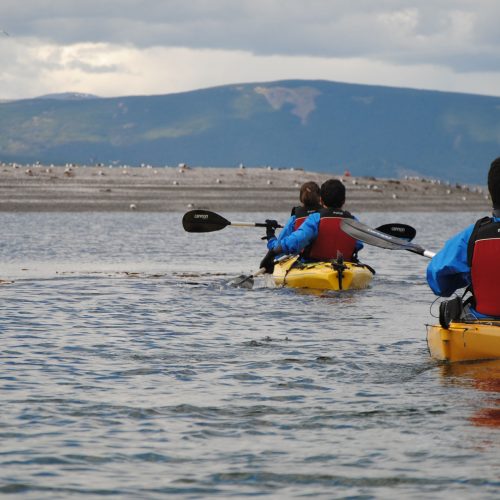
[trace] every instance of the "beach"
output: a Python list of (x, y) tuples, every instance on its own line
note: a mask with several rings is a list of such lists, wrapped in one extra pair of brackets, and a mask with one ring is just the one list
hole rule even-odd
[(336, 172), (320, 173), (290, 168), (250, 167), (225, 168), (188, 166), (183, 164), (177, 166), (159, 167), (144, 165), (140, 167), (120, 166), (85, 166), (69, 164), (63, 166), (2, 163), (0, 167), (0, 212), (55, 211), (122, 211), (181, 212), (195, 207), (217, 211), (275, 211), (289, 211), (292, 206), (299, 204), (298, 196), (300, 185), (307, 181), (315, 181), (320, 184), (328, 178), (337, 178), (344, 182), (347, 189), (347, 202), (345, 208), (354, 212), (388, 211), (393, 212), (424, 212), (453, 211), (488, 212), (491, 205), (486, 188), (482, 186), (469, 186), (416, 177), (400, 179), (383, 179), (372, 177), (357, 177)]

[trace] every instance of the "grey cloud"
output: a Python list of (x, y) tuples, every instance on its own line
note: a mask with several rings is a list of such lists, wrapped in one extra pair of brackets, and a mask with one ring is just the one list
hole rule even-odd
[(500, 17), (500, 3), (493, 0), (424, 0), (411, 2), (403, 0), (359, 0), (355, 2), (344, 0), (186, 0), (147, 1), (129, 0), (88, 1), (48, 0), (1, 1), (0, 8), (1, 27), (15, 36), (35, 36), (61, 44), (84, 42), (100, 42), (131, 45), (139, 47), (166, 46), (250, 51), (260, 55), (297, 55), (319, 57), (363, 57), (398, 63), (445, 65), (460, 71), (498, 71), (498, 58), (488, 55), (499, 49), (500, 33), (495, 24)]

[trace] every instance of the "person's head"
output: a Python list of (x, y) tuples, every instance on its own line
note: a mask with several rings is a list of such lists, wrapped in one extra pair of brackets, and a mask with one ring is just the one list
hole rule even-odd
[(317, 183), (313, 181), (311, 181), (303, 184), (300, 189), (300, 201), (305, 208), (313, 207), (317, 207), (320, 203), (320, 189)]
[(488, 188), (492, 201), (493, 206), (496, 210), (500, 208), (500, 157), (497, 157), (491, 164), (488, 175)]
[(329, 179), (322, 184), (320, 191), (321, 200), (323, 204), (327, 207), (334, 208), (340, 208), (344, 205), (345, 201), (346, 191), (344, 184), (340, 180), (334, 179)]

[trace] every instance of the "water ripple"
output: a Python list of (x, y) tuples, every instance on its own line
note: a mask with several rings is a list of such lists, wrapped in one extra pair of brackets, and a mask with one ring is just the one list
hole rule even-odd
[[(280, 498), (304, 497), (403, 498), (497, 498), (499, 489), (498, 451), (500, 442), (498, 408), (500, 366), (493, 363), (448, 367), (429, 361), (424, 330), (433, 297), (424, 282), (426, 262), (416, 256), (370, 248), (363, 249), (366, 261), (378, 269), (371, 288), (361, 292), (312, 294), (302, 291), (270, 288), (267, 279), (257, 278), (253, 290), (237, 289), (227, 285), (232, 277), (254, 271), (264, 248), (253, 232), (234, 229), (210, 235), (182, 233), (179, 214), (133, 214), (0, 214), (4, 239), (0, 251), (5, 279), (14, 282), (0, 288), (0, 387), (3, 405), (0, 420), (0, 493), (29, 499), (81, 497), (160, 498), (175, 496), (189, 498), (262, 496)], [(417, 227), (421, 243), (436, 250), (436, 234), (443, 238), (462, 226), (469, 215), (447, 215), (445, 228), (433, 214), (404, 214), (403, 220)], [(387, 221), (387, 214), (369, 214), (365, 220), (375, 226)], [(50, 234), (53, 245), (41, 244), (34, 235)]]

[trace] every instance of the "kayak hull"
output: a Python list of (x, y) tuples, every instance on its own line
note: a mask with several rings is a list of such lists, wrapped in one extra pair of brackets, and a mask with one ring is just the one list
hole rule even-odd
[(277, 286), (283, 286), (295, 288), (305, 288), (327, 290), (342, 290), (363, 289), (368, 287), (373, 277), (373, 273), (368, 267), (361, 264), (346, 262), (342, 263), (344, 267), (340, 270), (341, 279), (339, 281), (339, 269), (335, 269), (336, 266), (329, 262), (318, 262), (302, 264), (297, 261), (298, 257), (292, 257), (280, 261), (275, 264), (273, 276), (274, 282)]
[(445, 329), (438, 325), (427, 325), (427, 342), (430, 354), (435, 359), (451, 362), (496, 359), (500, 359), (500, 322), (474, 321), (476, 322), (459, 323), (451, 322), (449, 329)]

